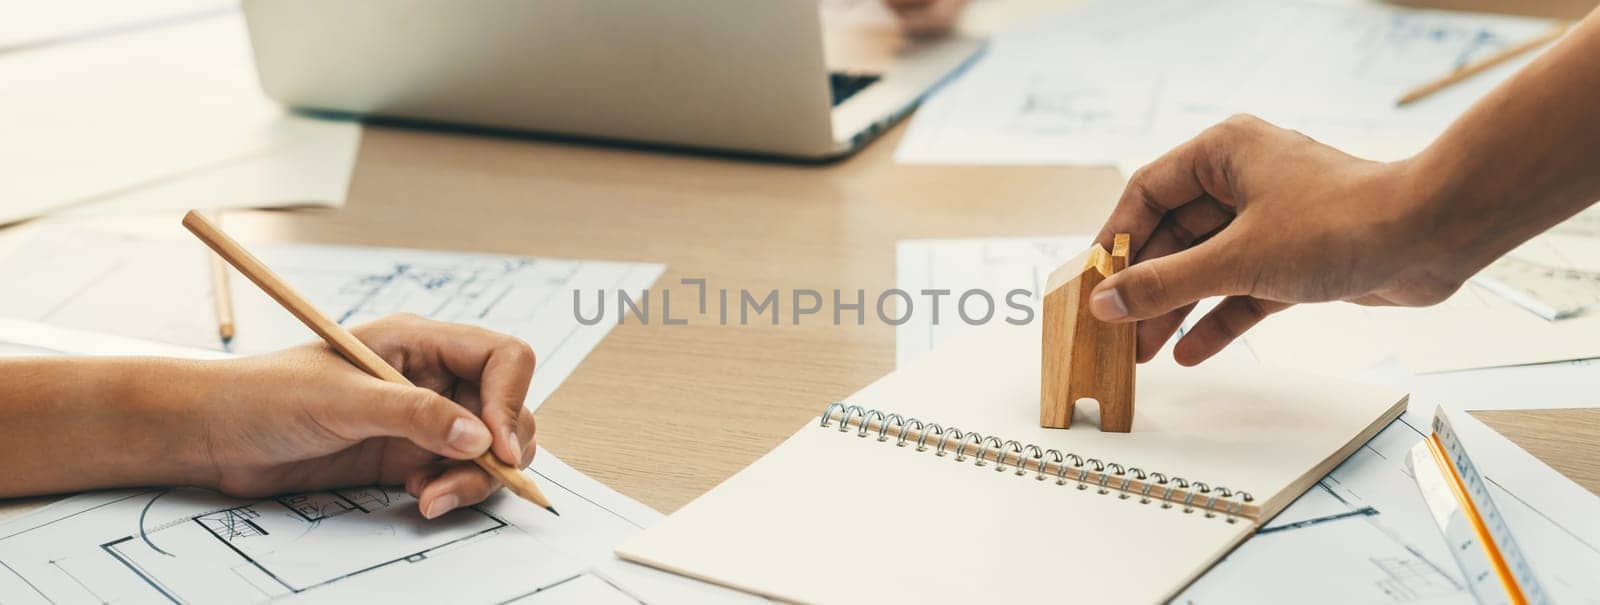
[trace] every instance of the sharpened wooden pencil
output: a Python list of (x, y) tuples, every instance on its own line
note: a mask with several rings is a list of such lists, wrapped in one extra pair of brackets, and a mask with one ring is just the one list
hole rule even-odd
[(1569, 21), (1558, 25), (1538, 36), (1506, 48), (1487, 57), (1464, 66), (1440, 78), (1421, 85), (1409, 91), (1397, 100), (1396, 107), (1403, 107), (1505, 62), (1536, 49), (1561, 37), (1573, 25)]
[[(350, 362), (373, 376), (392, 383), (414, 386), (407, 378), (347, 330), (320, 312), (252, 254), (196, 211), (189, 211), (181, 223), (204, 243), (324, 340)], [(490, 452), (486, 452), (473, 461), (517, 495), (559, 515), (536, 485), (516, 468), (500, 461)]]
[[(235, 323), (232, 298), (226, 262), (217, 254), (208, 254), (211, 277), (214, 306), (218, 329), (218, 334), (222, 344), (225, 349), (229, 346), (235, 334)], [(215, 223), (220, 224), (220, 212), (214, 212), (209, 219)]]

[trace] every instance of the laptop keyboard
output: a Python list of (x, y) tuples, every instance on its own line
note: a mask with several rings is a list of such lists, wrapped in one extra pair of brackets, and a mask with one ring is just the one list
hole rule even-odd
[(829, 72), (829, 79), (830, 88), (832, 95), (832, 106), (838, 106), (866, 87), (880, 80), (880, 76), (872, 74), (862, 74), (838, 72)]

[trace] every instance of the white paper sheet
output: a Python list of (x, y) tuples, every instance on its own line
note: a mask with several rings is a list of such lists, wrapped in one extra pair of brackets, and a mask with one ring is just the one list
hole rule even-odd
[(113, 212), (180, 207), (256, 207), (312, 204), (342, 205), (361, 130), (356, 122), (312, 118), (287, 112), (261, 94), (242, 17), (234, 10), (220, 15), (14, 53), (0, 54), (0, 81), (7, 82), (7, 93), (0, 96), (0, 131), (7, 134), (0, 148), (0, 225), (73, 206), (80, 212)]
[[(587, 326), (578, 321), (574, 294), (582, 292), (583, 318), (596, 318), (597, 290), (605, 290), (612, 301), (620, 290), (636, 296), (662, 273), (662, 265), (392, 249), (283, 244), (248, 247), (326, 314), (350, 326), (394, 313), (408, 312), (445, 321), (467, 323), (524, 338), (534, 348), (540, 362), (525, 405), (535, 410), (615, 325), (616, 315)], [(0, 283), (28, 285), (0, 296), (0, 316), (199, 348), (218, 348), (207, 251), (193, 238), (160, 240), (53, 225), (34, 230), (33, 236), (0, 261)], [(231, 282), (236, 322), (232, 351), (241, 354), (261, 353), (316, 340), (316, 336), (248, 281), (234, 272)], [(174, 224), (174, 237), (182, 237)]]
[[(1052, 270), (1084, 250), (1090, 244), (1090, 235), (1036, 237), (928, 240), (903, 240), (897, 243), (897, 287), (913, 296), (914, 301), (924, 300), (923, 290), (948, 291), (955, 297), (968, 290), (983, 290), (1003, 309), (1008, 291), (1025, 288), (1029, 293), (1023, 300), (1032, 300), (1044, 287)], [(940, 343), (972, 327), (946, 306), (937, 318), (930, 312), (917, 311), (915, 304), (907, 322), (896, 327), (896, 366), (903, 367)]]
[(220, 359), (232, 356), (227, 353), (210, 349), (188, 347), (159, 342), (60, 327), (31, 321), (0, 317), (0, 348), (0, 357), (42, 354), (65, 354), (81, 356), (148, 356), (193, 359)]
[(1345, 303), (1298, 305), (1266, 319), (1245, 335), (1252, 351), (1264, 363), (1293, 367), (1319, 367), (1331, 372), (1352, 372), (1372, 367), (1391, 359), (1413, 372), (1430, 373), (1600, 357), (1600, 317), (1582, 316), (1551, 323), (1471, 282), (1439, 306), (1424, 308), (1367, 307)]
[(166, 211), (179, 212), (196, 208), (269, 208), (315, 206), (343, 206), (364, 131), (358, 123), (330, 122), (326, 132), (287, 142), (283, 145), (176, 176), (61, 208), (50, 214), (57, 217), (78, 217), (139, 214)]
[(26, 0), (0, 0), (0, 53), (8, 52), (99, 35), (108, 35), (136, 28), (155, 27), (194, 17), (214, 14), (238, 5), (235, 0), (142, 0), (134, 3), (121, 0), (53, 0), (49, 2), (33, 2)]
[(996, 36), (985, 57), (962, 77), (932, 97), (916, 115), (896, 154), (898, 161), (912, 163), (1139, 165), (1233, 113), (1252, 113), (1365, 157), (1396, 160), (1420, 149), (1473, 101), (1532, 57), (1506, 64), (1405, 108), (1393, 107), (1402, 92), (1495, 50), (1542, 33), (1551, 22), (1532, 19), (1414, 10), (1364, 4), (1276, 2), (1258, 0), (1126, 2), (1103, 0), (1035, 20)]

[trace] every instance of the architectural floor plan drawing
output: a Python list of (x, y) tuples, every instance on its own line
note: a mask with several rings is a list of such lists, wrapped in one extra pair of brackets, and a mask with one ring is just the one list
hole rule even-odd
[(1178, 597), (1176, 601), (1202, 603), (1220, 601), (1353, 603), (1473, 603), (1454, 561), (1430, 519), (1408, 471), (1401, 462), (1405, 449), (1421, 440), (1423, 435), (1403, 419), (1397, 420), (1318, 483)]
[[(561, 512), (560, 517), (504, 493), (433, 520), (423, 520), (412, 497), (394, 488), (364, 487), (241, 500), (197, 489), (152, 489), (91, 493), (69, 498), (0, 522), (0, 604), (125, 603), (393, 602), (667, 604), (717, 605), (765, 602), (752, 596), (622, 561), (612, 553), (619, 542), (662, 518), (662, 514), (603, 485), (541, 448), (527, 471)], [(7, 337), (21, 337), (20, 345), (0, 341), (0, 356), (55, 355), (185, 355), (206, 351), (2, 319)]]
[[(255, 591), (267, 598), (281, 597), (372, 572), (393, 564), (419, 561), (442, 549), (507, 528), (506, 522), (475, 508), (462, 509), (441, 524), (429, 524), (407, 507), (413, 502), (402, 493), (378, 487), (295, 495), (246, 504), (196, 515), (164, 515), (161, 499), (171, 497), (182, 501), (172, 508), (186, 509), (198, 495), (168, 492), (140, 493), (112, 506), (142, 506), (143, 524), (134, 532), (98, 546), (150, 588), (172, 601), (195, 602)], [(95, 574), (75, 580), (86, 588), (113, 574)], [(193, 560), (213, 567), (211, 573), (192, 574)], [(97, 599), (113, 600), (92, 590)]]
[[(540, 365), (525, 405), (535, 409), (616, 325), (614, 314), (590, 326), (579, 322), (577, 304), (583, 302), (582, 317), (596, 318), (597, 290), (607, 292), (606, 300), (616, 300), (618, 290), (636, 296), (659, 277), (663, 265), (398, 249), (289, 244), (251, 245), (250, 249), (326, 314), (351, 327), (394, 313), (410, 313), (438, 320), (472, 324), (525, 339), (534, 349)], [(199, 348), (220, 349), (212, 307), (207, 250), (173, 224), (173, 240), (160, 240), (79, 228), (41, 227), (0, 262), (0, 281), (32, 285), (10, 293), (0, 304), (0, 316)], [(316, 340), (313, 334), (257, 288), (235, 273), (232, 288), (237, 330), (229, 351), (240, 354), (264, 353)], [(61, 259), (47, 267), (24, 259)]]
[[(1415, 105), (1395, 109), (1394, 100), (1410, 87), (1544, 31), (1552, 23), (1536, 19), (1401, 8), (1374, 2), (1294, 2), (1165, 0), (1133, 3), (1106, 0), (1081, 3), (1029, 19), (992, 37), (986, 55), (920, 107), (895, 153), (899, 162), (943, 164), (1046, 164), (1115, 165), (1133, 169), (1232, 114), (1250, 113), (1360, 156), (1384, 160), (1401, 159), (1419, 150), (1476, 99), (1527, 61), (1524, 57)], [(1238, 32), (1227, 44), (1210, 43), (1216, 31)], [(1258, 23), (1250, 32), (1238, 31), (1237, 22)]]
[(611, 553), (617, 543), (660, 517), (659, 513), (608, 489), (541, 450), (530, 471), (562, 513), (561, 518), (505, 495), (433, 520), (422, 519), (411, 496), (392, 488), (343, 489), (243, 501), (193, 489), (155, 489), (79, 495), (0, 526), (0, 602), (25, 604), (96, 603), (181, 603), (340, 602), (603, 603), (754, 603), (753, 597), (619, 561)]
[[(434, 522), (423, 520), (409, 495), (388, 489), (361, 488), (242, 502), (195, 490), (153, 490), (85, 498), (37, 513), (46, 515), (77, 503), (51, 522), (0, 534), (0, 592), (7, 602), (197, 603), (258, 602), (302, 595), (346, 594), (353, 585), (369, 596), (387, 592), (419, 568), (436, 568), (475, 550), (550, 552), (535, 533), (520, 529), (482, 508), (461, 508)], [(531, 569), (525, 576), (557, 581), (584, 571), (577, 556), (542, 558), (543, 570)], [(518, 594), (508, 586), (499, 596)]]

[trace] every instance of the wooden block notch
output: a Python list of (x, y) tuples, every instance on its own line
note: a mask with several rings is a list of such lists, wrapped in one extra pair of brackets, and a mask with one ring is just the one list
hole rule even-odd
[(1110, 253), (1099, 244), (1055, 270), (1049, 278), (1042, 305), (1041, 426), (1049, 428), (1070, 428), (1075, 402), (1088, 397), (1099, 402), (1100, 431), (1127, 432), (1131, 430), (1134, 408), (1134, 374), (1136, 350), (1135, 323), (1113, 324), (1100, 321), (1090, 313), (1088, 301), (1093, 289), (1107, 277), (1128, 267), (1129, 258), (1129, 234), (1116, 234)]

